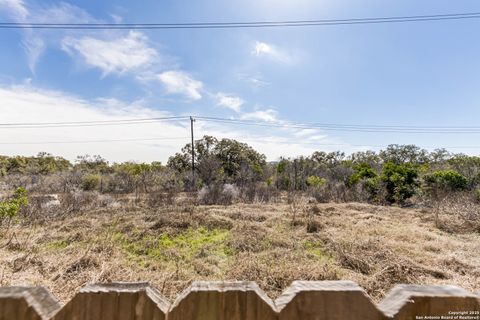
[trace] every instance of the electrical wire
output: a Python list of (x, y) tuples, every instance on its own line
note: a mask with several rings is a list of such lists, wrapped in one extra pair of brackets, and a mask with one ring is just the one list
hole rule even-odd
[(36, 123), (32, 122), (26, 123), (0, 123), (0, 129), (23, 128), (45, 128), (68, 127), (81, 127), (100, 126), (123, 125), (130, 125), (163, 122), (185, 120), (189, 118), (185, 116), (177, 116), (175, 117), (158, 117), (150, 118), (134, 119), (112, 120), (88, 121), (66, 122), (44, 122)]
[(108, 29), (215, 29), (238, 28), (255, 28), (278, 27), (295, 27), (318, 26), (347, 25), (394, 23), (416, 22), (450, 20), (476, 19), (480, 18), (480, 12), (469, 12), (465, 13), (456, 13), (442, 14), (380, 17), (340, 19), (295, 20), (275, 21), (230, 22), (199, 22), (177, 23), (54, 23), (0, 22), (0, 29), (99, 29), (103, 30)]
[[(283, 128), (306, 129), (319, 129), (327, 131), (354, 132), (377, 133), (408, 133), (413, 134), (417, 133), (434, 134), (475, 134), (480, 133), (480, 126), (428, 126), (396, 125), (379, 125), (371, 124), (367, 125), (349, 124), (319, 123), (305, 123), (281, 121), (277, 122), (257, 121), (241, 119), (199, 116), (194, 116), (194, 118), (201, 121), (239, 125)], [(54, 122), (46, 122), (0, 123), (0, 129), (38, 128), (76, 127), (133, 125), (154, 123), (161, 122), (188, 120), (190, 116), (176, 116), (174, 117), (161, 117), (130, 119), (86, 121)]]
[[(283, 128), (306, 129), (319, 129), (327, 131), (354, 132), (377, 133), (407, 133), (414, 134), (418, 133), (433, 134), (475, 134), (480, 133), (480, 126), (428, 126), (396, 125), (379, 125), (371, 124), (367, 125), (349, 124), (319, 123), (306, 123), (282, 121), (275, 122), (259, 121), (240, 119), (200, 116), (194, 116), (194, 118), (201, 121), (239, 125)], [(77, 127), (96, 126), (110, 126), (147, 124), (161, 122), (188, 120), (190, 116), (176, 116), (174, 117), (161, 117), (130, 119), (86, 121), (54, 122), (44, 122), (4, 123), (0, 123), (0, 129), (37, 128)]]
[(49, 144), (74, 144), (97, 143), (123, 142), (147, 141), (172, 140), (183, 140), (188, 141), (189, 137), (158, 137), (156, 138), (143, 138), (121, 139), (113, 139), (91, 140), (85, 140), (63, 141), (54, 141), (32, 142), (0, 142), (0, 145), (33, 145), (40, 144), (38, 145)]
[[(393, 144), (385, 145), (359, 144), (337, 143), (327, 143), (308, 141), (278, 140), (274, 139), (270, 140), (268, 139), (242, 138), (240, 139), (236, 138), (227, 138), (232, 139), (245, 141), (251, 143), (268, 143), (290, 145), (301, 145), (324, 146), (341, 146), (354, 147), (377, 148), (383, 148), (387, 147)], [(480, 149), (480, 146), (467, 145), (465, 146), (446, 146), (442, 148), (446, 149)], [(435, 146), (420, 145), (418, 147), (430, 149), (439, 149), (439, 147)]]
[(335, 124), (304, 123), (286, 122), (285, 121), (279, 122), (254, 121), (248, 120), (197, 116), (195, 119), (207, 122), (226, 123), (226, 124), (282, 128), (307, 129), (319, 129), (327, 131), (354, 132), (377, 133), (398, 133), (421, 134), (476, 134), (480, 133), (480, 127), (425, 127), (415, 126), (417, 127), (399, 126), (351, 125)]
[[(168, 141), (166, 140), (174, 141), (178, 140), (189, 141), (190, 137), (156, 137), (152, 138), (143, 138), (121, 139), (111, 139), (89, 140), (58, 141), (52, 141), (20, 142), (0, 142), (0, 145), (37, 145), (60, 144), (78, 144), (99, 143), (122, 142), (152, 141)], [(251, 143), (270, 143), (288, 145), (301, 145), (324, 146), (343, 146), (354, 147), (377, 148), (383, 148), (389, 145), (354, 144), (342, 143), (326, 143), (310, 141), (302, 141), (302, 142), (284, 139), (282, 140), (275, 139), (245, 138), (239, 139)], [(446, 146), (445, 149), (480, 149), (480, 146)], [(424, 148), (430, 148), (435, 149), (435, 146), (418, 146)], [(229, 139), (234, 139), (238, 140), (238, 138), (231, 138), (223, 137)]]

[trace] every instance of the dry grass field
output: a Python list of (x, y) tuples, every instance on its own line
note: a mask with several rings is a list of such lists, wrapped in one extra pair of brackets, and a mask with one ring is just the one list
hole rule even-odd
[(395, 208), (355, 203), (337, 204), (298, 204), (294, 206), (285, 204), (240, 204), (229, 206), (173, 206), (156, 209), (138, 207), (95, 210), (41, 224), (16, 224), (0, 237), (0, 285), (42, 285), (47, 287), (62, 301), (69, 300), (79, 288), (90, 282), (129, 281), (150, 281), (169, 298), (173, 298), (193, 280), (254, 280), (272, 297), (276, 297), (292, 280), (354, 280), (364, 287), (374, 300), (379, 300), (395, 283), (453, 284), (472, 290), (480, 290), (480, 233), (451, 233), (434, 223), (433, 214), (427, 210)]

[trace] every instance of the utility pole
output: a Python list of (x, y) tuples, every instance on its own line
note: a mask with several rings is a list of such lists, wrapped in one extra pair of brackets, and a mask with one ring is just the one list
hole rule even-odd
[(191, 116), (190, 115), (191, 129), (191, 151), (192, 171), (192, 187), (194, 191), (196, 189), (195, 172), (195, 163), (194, 138), (194, 123), (195, 119)]

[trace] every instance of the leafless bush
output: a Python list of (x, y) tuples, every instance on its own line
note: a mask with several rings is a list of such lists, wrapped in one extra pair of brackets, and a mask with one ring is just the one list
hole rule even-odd
[(99, 194), (96, 203), (97, 207), (111, 207), (116, 205), (116, 203), (115, 199), (111, 195), (105, 194)]
[(116, 202), (112, 196), (99, 194), (98, 192), (93, 192), (79, 191), (75, 191), (57, 194), (38, 195), (33, 195), (29, 197), (29, 205), (22, 211), (22, 215), (29, 218), (28, 221), (43, 221), (55, 217), (60, 217), (70, 213), (73, 213), (95, 209), (115, 206)]
[(435, 223), (439, 228), (449, 232), (480, 232), (480, 204), (476, 201), (475, 196), (467, 192), (459, 192), (449, 194), (443, 197), (435, 208)]
[(58, 194), (50, 194), (44, 195), (39, 195), (29, 196), (28, 202), (28, 206), (21, 212), (24, 217), (28, 217), (29, 220), (36, 221), (53, 215), (59, 211), (61, 207), (61, 205)]
[(22, 187), (29, 188), (32, 184), (33, 183), (35, 178), (32, 177), (27, 175), (17, 174), (11, 174), (4, 177), (3, 178), (4, 183), (7, 189), (16, 189), (20, 187)]
[(80, 191), (76, 190), (78, 191), (69, 192), (61, 194), (59, 198), (61, 206), (60, 206), (62, 213), (69, 213), (78, 212), (82, 210), (94, 209), (99, 207), (99, 194), (96, 192)]
[(334, 197), (333, 193), (334, 191), (332, 188), (330, 181), (326, 183), (326, 184), (320, 187), (310, 188), (307, 191), (307, 192), (309, 196), (314, 198), (318, 203), (325, 203), (331, 201)]
[(244, 187), (242, 191), (242, 195), (241, 197), (244, 202), (248, 203), (252, 203), (256, 202), (261, 203), (267, 203), (272, 202), (277, 200), (279, 196), (279, 191), (275, 187), (267, 185), (267, 183), (263, 182), (256, 183), (251, 183)]
[(221, 185), (223, 184), (214, 184), (207, 187), (203, 187), (198, 193), (198, 199), (201, 204), (212, 205), (212, 204), (231, 205), (234, 201), (238, 199), (239, 195), (239, 191), (237, 187), (233, 185), (229, 184)]
[(152, 192), (148, 193), (147, 198), (147, 202), (148, 206), (157, 208), (158, 207), (169, 205), (174, 205), (175, 203), (175, 192), (171, 191), (164, 192), (162, 191), (154, 191), (156, 192)]
[(29, 192), (33, 193), (44, 194), (50, 194), (59, 193), (64, 191), (64, 179), (61, 173), (57, 174), (45, 175), (36, 176), (34, 185), (33, 183), (29, 189)]
[(289, 205), (292, 220), (291, 223), (293, 225), (297, 225), (301, 223), (302, 222), (298, 220), (298, 215), (304, 211), (305, 205), (304, 200), (302, 197), (302, 192), (295, 190), (290, 190), (287, 194), (287, 202)]

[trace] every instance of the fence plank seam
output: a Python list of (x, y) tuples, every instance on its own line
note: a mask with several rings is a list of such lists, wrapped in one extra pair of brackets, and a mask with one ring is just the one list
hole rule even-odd
[(350, 281), (295, 281), (275, 300), (270, 299), (258, 286), (255, 282), (241, 281), (230, 282), (220, 281), (199, 281), (193, 283), (187, 288), (171, 303), (162, 295), (160, 291), (146, 282), (126, 283), (90, 284), (81, 289), (72, 299), (62, 306), (48, 290), (42, 287), (0, 287), (0, 320), (158, 320), (314, 320), (355, 320), (414, 319), (424, 317), (470, 314), (472, 319), (480, 319), (480, 292), (472, 293), (455, 286), (396, 285), (380, 303), (375, 304), (361, 287)]

